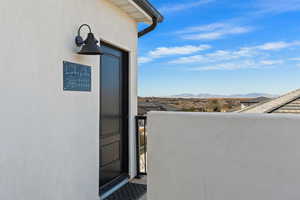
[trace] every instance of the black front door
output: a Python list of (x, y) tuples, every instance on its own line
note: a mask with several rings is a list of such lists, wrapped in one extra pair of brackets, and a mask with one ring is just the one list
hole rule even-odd
[(102, 43), (102, 50), (105, 54), (101, 56), (100, 77), (100, 189), (103, 190), (103, 188), (112, 187), (120, 181), (122, 181), (122, 177), (128, 176), (128, 100), (128, 54), (122, 51)]

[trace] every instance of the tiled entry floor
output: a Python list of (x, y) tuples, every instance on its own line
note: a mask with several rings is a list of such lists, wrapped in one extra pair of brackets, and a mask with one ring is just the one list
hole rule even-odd
[[(147, 185), (147, 176), (143, 176), (139, 179), (135, 179), (130, 182), (140, 184)], [(139, 200), (147, 200), (147, 193), (143, 195)]]
[(141, 179), (135, 179), (131, 181), (127, 184), (121, 188), (105, 199), (106, 200), (146, 200), (147, 185), (146, 184), (146, 177), (142, 177)]

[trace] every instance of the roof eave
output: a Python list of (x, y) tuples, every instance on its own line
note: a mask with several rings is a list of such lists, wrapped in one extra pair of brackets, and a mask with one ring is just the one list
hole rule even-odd
[(136, 4), (142, 8), (145, 12), (153, 18), (153, 17), (156, 18), (158, 23), (162, 22), (164, 19), (163, 15), (147, 0), (133, 0)]
[(153, 23), (153, 19), (154, 17), (157, 18), (158, 22), (162, 22), (163, 18), (163, 16), (156, 10), (154, 6), (153, 6), (146, 0), (108, 0), (111, 2), (115, 5), (121, 9), (138, 22), (142, 22), (150, 24)]

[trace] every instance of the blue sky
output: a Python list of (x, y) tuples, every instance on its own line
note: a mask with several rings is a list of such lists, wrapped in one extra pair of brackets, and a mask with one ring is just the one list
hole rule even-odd
[[(300, 87), (300, 0), (176, 0), (150, 0), (163, 13), (165, 20), (156, 30), (140, 39), (139, 44), (139, 96), (165, 96), (184, 93), (243, 94), (257, 92), (275, 94), (281, 94)], [(141, 24), (140, 28), (146, 26)]]

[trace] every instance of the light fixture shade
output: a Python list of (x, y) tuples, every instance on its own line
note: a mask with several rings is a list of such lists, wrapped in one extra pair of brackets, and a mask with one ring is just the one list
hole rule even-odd
[(89, 32), (91, 33), (88, 33), (87, 39), (84, 41), (84, 45), (83, 45), (81, 50), (77, 53), (79, 54), (84, 55), (101, 55), (103, 54), (100, 49), (101, 48), (97, 45), (98, 41), (95, 38), (93, 34), (93, 33)]

